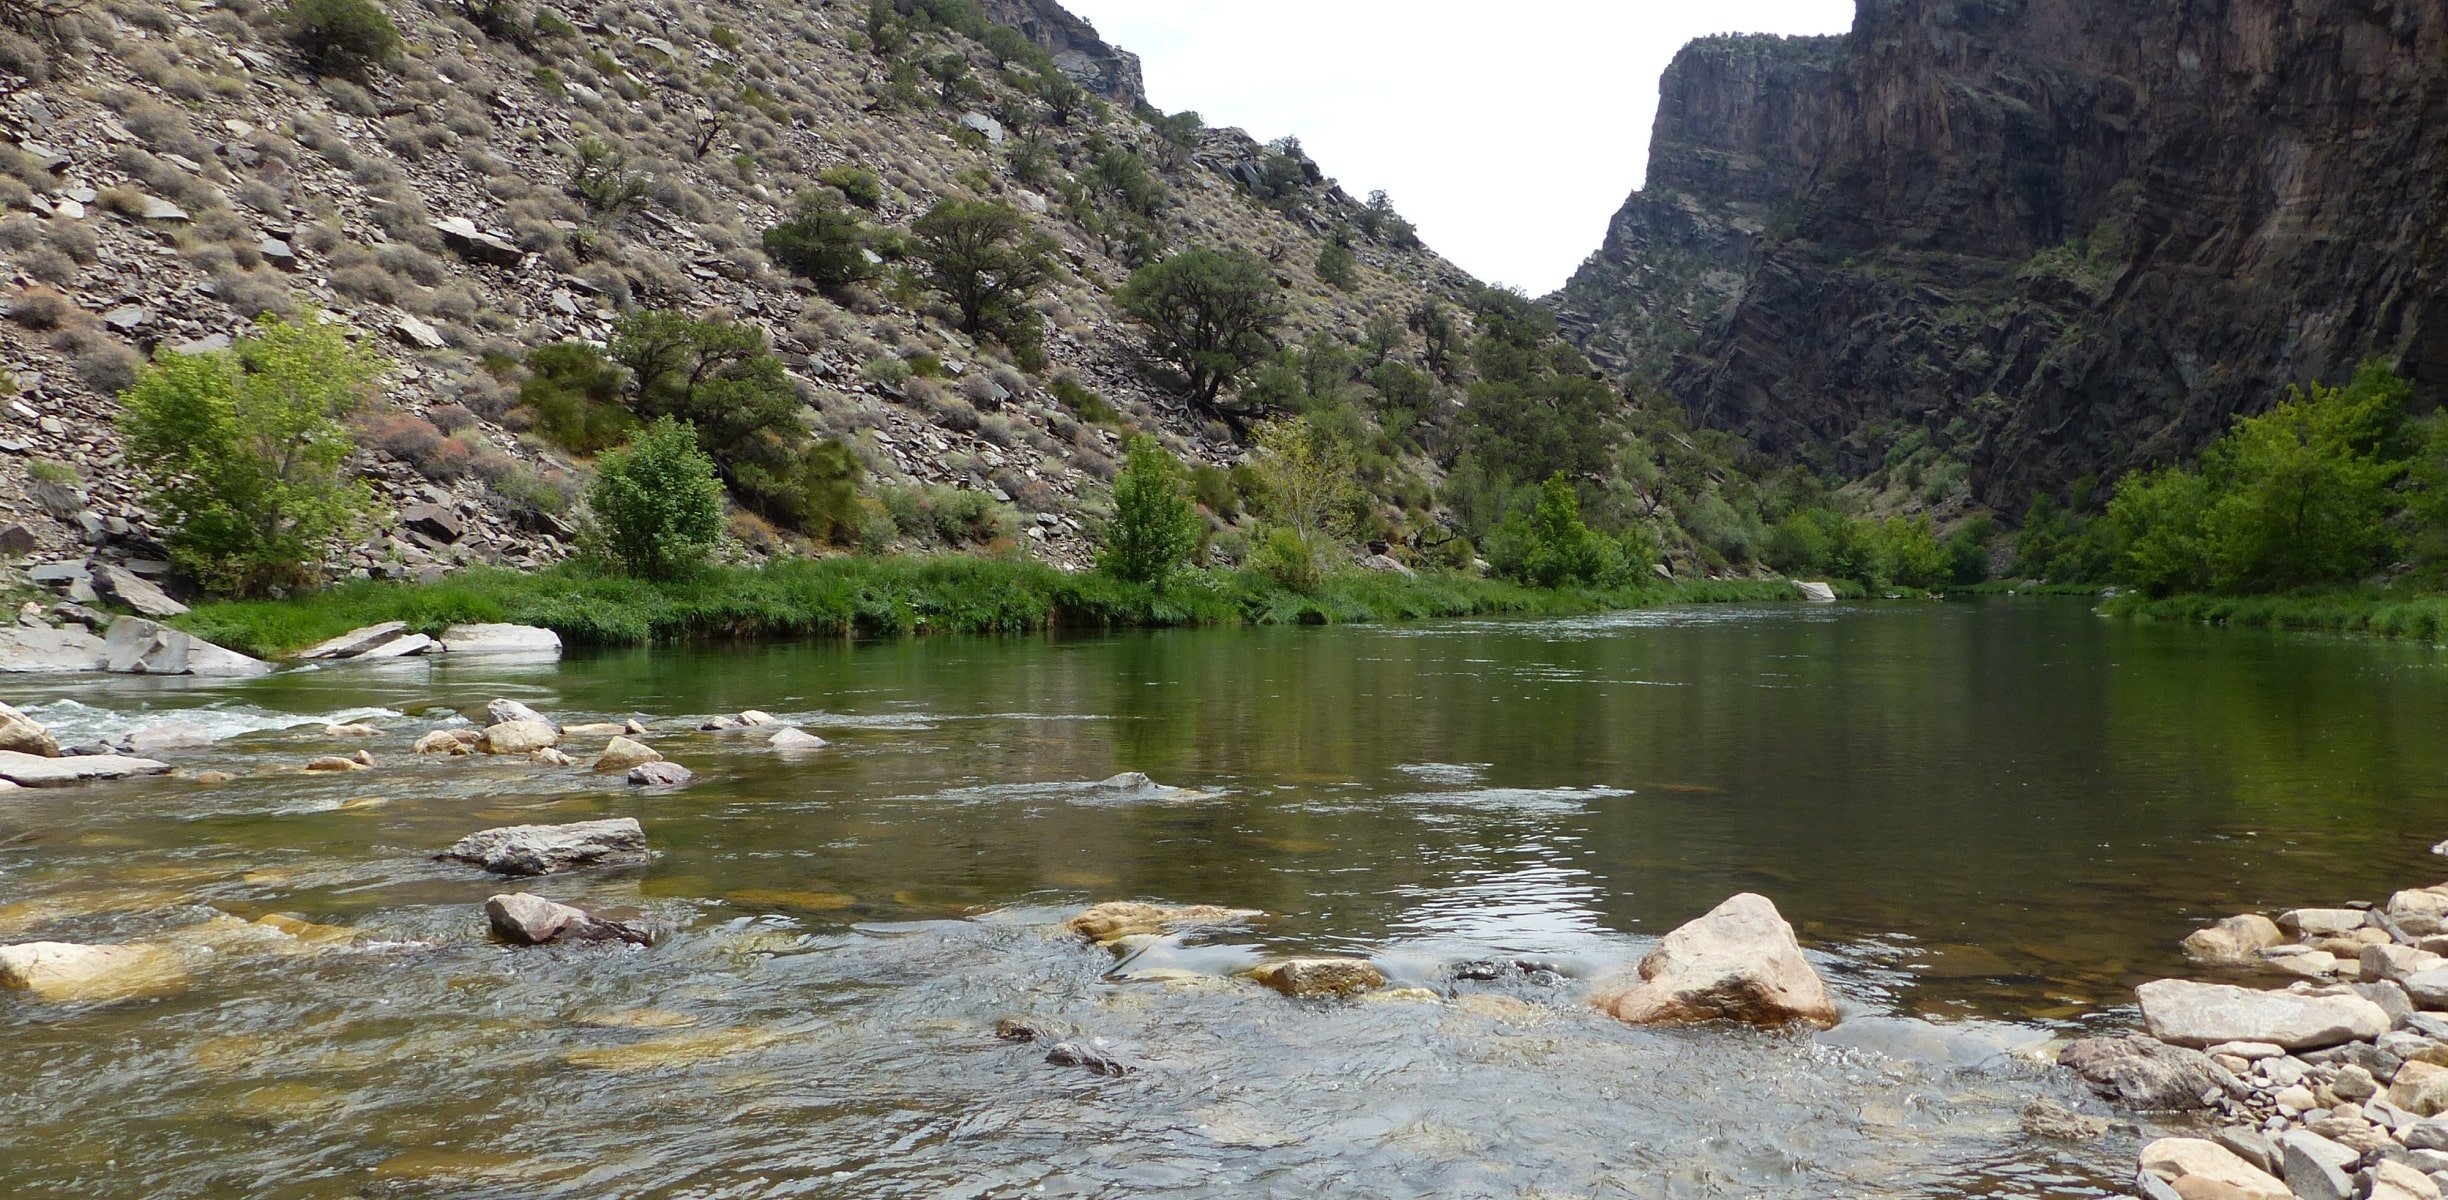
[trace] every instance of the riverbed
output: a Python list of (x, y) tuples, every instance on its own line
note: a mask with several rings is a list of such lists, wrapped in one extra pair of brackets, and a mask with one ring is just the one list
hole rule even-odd
[[(2185, 970), (2175, 942), (2201, 920), (2439, 882), (2448, 809), (2448, 655), (2401, 643), (2108, 622), (2073, 600), (1695, 608), (1562, 620), (667, 648), (532, 662), (421, 660), (290, 672), (257, 681), (9, 680), (2, 695), (75, 742), (178, 721), (219, 740), (159, 757), (233, 782), (170, 778), (0, 796), (0, 940), (172, 941), (192, 964), (186, 987), (155, 999), (79, 1007), (0, 998), (0, 1195), (37, 1197), (2088, 1196), (2123, 1193), (2140, 1128), (2082, 1145), (2026, 1137), (2017, 1115), (2034, 1096), (2083, 1105), (2078, 1086), (2028, 1056), (2052, 1038), (2130, 1026), (2133, 984)], [(1585, 985), (1738, 890), (1769, 895), (1796, 927), (1848, 1017), (1829, 1035), (1623, 1028), (1577, 1002)], [(655, 947), (508, 949), (487, 941), (481, 903), (504, 883), (431, 856), (476, 828), (616, 816), (644, 823), (656, 861), (511, 884), (585, 906), (635, 908), (673, 931)], [(663, 793), (577, 768), (409, 754), (410, 742), (502, 696), (570, 722), (639, 718), (698, 782)], [(1115, 955), (1060, 934), (1071, 911), (1113, 897), (1248, 907), (1271, 919)], [(1404, 992), (1355, 1002), (1290, 1001), (1233, 976), (1265, 955), (1365, 954)], [(1024, 1017), (1104, 1047), (1134, 1069), (1107, 1078), (994, 1036), (1002, 1017)], [(756, 707), (832, 742), (796, 756), (697, 723)], [(231, 931), (275, 912), (343, 930), (322, 942)], [(376, 770), (308, 776), (309, 758), (364, 748)], [(1094, 782), (1136, 770), (1187, 794), (1110, 793)], [(334, 719), (374, 724), (381, 736), (340, 744), (321, 732)]]

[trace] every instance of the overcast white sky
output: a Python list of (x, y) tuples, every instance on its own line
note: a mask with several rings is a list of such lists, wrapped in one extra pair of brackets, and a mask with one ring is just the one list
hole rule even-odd
[(1383, 188), (1435, 248), (1484, 280), (1521, 286), (1535, 295), (1555, 289), (1602, 240), (1608, 219), (1642, 178), (1660, 74), (1676, 51), (1693, 37), (1723, 32), (1836, 33), (1850, 29), (1854, 0), (1190, 0), (1061, 0), (1113, 43), (1142, 56), (1151, 102), (1169, 111), (1196, 109), (1211, 124), (1241, 126), (1264, 141), (1291, 133), (1355, 197)]

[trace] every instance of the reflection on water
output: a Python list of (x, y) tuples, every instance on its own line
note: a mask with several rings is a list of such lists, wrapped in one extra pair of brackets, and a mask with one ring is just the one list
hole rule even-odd
[[(240, 776), (224, 786), (175, 779), (0, 797), (0, 940), (165, 941), (194, 983), (164, 1000), (83, 1009), (0, 1001), (0, 1196), (163, 1196), (2089, 1196), (2119, 1191), (2135, 1132), (2089, 1148), (2037, 1143), (2016, 1131), (2019, 1107), (2066, 1084), (2015, 1054), (2038, 1035), (2120, 1022), (2134, 981), (2175, 968), (2173, 945), (2194, 918), (2432, 883), (2448, 805), (2441, 657), (2421, 647), (2104, 623), (2072, 603), (1677, 610), (1553, 622), (677, 649), (528, 663), (339, 667), (233, 683), (113, 679), (10, 695), (82, 742), (183, 722), (222, 740), (171, 759)], [(1852, 1018), (1827, 1038), (1624, 1029), (1575, 1004), (1574, 992), (1669, 928), (1743, 888), (1770, 894), (1797, 925)], [(677, 931), (653, 949), (506, 951), (486, 943), (479, 904), (498, 884), (428, 856), (474, 827), (637, 816), (660, 854), (652, 865), (533, 882), (558, 900), (643, 909)], [(652, 796), (580, 769), (408, 755), (414, 735), (500, 694), (577, 721), (645, 716), (700, 784)], [(1108, 953), (1049, 931), (1083, 901), (1134, 896), (1265, 909), (1270, 921)], [(1359, 952), (1436, 997), (1306, 1005), (1219, 976), (1278, 952)], [(1103, 1044), (1138, 1069), (1107, 1079), (993, 1037), (1001, 1016), (1025, 1016)], [(694, 732), (702, 717), (756, 706), (833, 740), (819, 755), (781, 758), (751, 735)], [(305, 776), (328, 721), (376, 724), (376, 772)], [(347, 929), (352, 941), (303, 943), (243, 923), (280, 912)], [(1184, 792), (1116, 793), (1093, 783), (1133, 769)]]

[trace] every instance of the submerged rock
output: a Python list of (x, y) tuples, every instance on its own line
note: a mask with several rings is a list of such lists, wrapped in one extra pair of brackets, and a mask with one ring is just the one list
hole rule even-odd
[(2020, 1113), (2020, 1126), (2025, 1133), (2036, 1138), (2075, 1142), (2092, 1142), (2104, 1137), (2112, 1125), (2107, 1119), (2081, 1114), (2047, 1097), (2034, 1097)]
[(513, 720), (490, 725), (483, 733), (483, 748), (489, 753), (499, 755), (526, 755), (557, 744), (560, 738), (559, 732), (548, 723), (539, 721)]
[(48, 787), (145, 775), (167, 774), (169, 765), (154, 760), (108, 753), (48, 757), (11, 751), (0, 751), (0, 780), (23, 787)]
[(769, 713), (760, 710), (750, 709), (734, 715), (719, 715), (703, 721), (698, 727), (701, 732), (722, 732), (776, 725), (780, 721)]
[(641, 825), (633, 817), (555, 825), (524, 825), (483, 830), (463, 838), (438, 857), (475, 864), (495, 873), (517, 876), (535, 876), (585, 866), (642, 862), (650, 857)]
[(2084, 1079), (2094, 1093), (2124, 1109), (2139, 1111), (2186, 1111), (2207, 1108), (2228, 1092), (2229, 1075), (2201, 1051), (2170, 1045), (2151, 1037), (2136, 1036), (2084, 1038), (2069, 1044), (2059, 1055), (2058, 1062)]
[(531, 752), (528, 756), (531, 762), (550, 767), (566, 767), (572, 765), (574, 760), (567, 754), (555, 747), (544, 747)]
[[(2288, 1186), (2213, 1141), (2197, 1138), (2164, 1138), (2146, 1145), (2141, 1155), (2142, 1172), (2175, 1187), (2179, 1195), (2213, 1195), (2200, 1189), (2206, 1184), (2216, 1184), (2232, 1190), (2215, 1193), (2238, 1200), (2292, 1200)], [(2198, 1181), (2188, 1187), (2186, 1180)]]
[(58, 757), (60, 748), (54, 736), (43, 726), (17, 709), (4, 703), (0, 703), (0, 751), (15, 752), (40, 757)]
[(359, 757), (326, 756), (315, 758), (306, 765), (305, 770), (309, 772), (348, 772), (370, 769), (372, 765), (370, 758), (361, 752)]
[(1092, 1043), (1076, 1041), (1065, 1041), (1052, 1045), (1045, 1058), (1049, 1064), (1080, 1067), (1100, 1075), (1118, 1077), (1129, 1073), (1134, 1069), (1132, 1065), (1113, 1052)]
[(2262, 991), (2225, 985), (2168, 979), (2146, 983), (2136, 990), (2146, 1025), (2153, 1036), (2176, 1045), (2199, 1047), (2225, 1042), (2265, 1042), (2289, 1050), (2310, 1049), (2375, 1038), (2392, 1027), (2388, 1014), (2372, 1001), (2350, 991), (2328, 994)]
[(1163, 934), (1192, 928), (1235, 924), (1266, 915), (1260, 911), (1204, 905), (1188, 906), (1168, 906), (1136, 901), (1116, 901), (1096, 904), (1066, 921), (1065, 929), (1091, 942), (1105, 943), (1136, 934)]
[(779, 751), (810, 751), (824, 748), (830, 744), (827, 740), (794, 727), (781, 729), (768, 740), (768, 746)]
[(651, 747), (624, 736), (614, 736), (594, 764), (593, 769), (600, 772), (624, 772), (632, 768), (661, 760), (663, 756)]
[(1711, 912), (1671, 932), (1638, 964), (1636, 980), (1619, 976), (1601, 984), (1591, 1003), (1619, 1019), (1633, 1024), (1688, 1023), (1724, 1019), (1768, 1027), (1796, 1022), (1827, 1028), (1838, 1018), (1823, 981), (1802, 954), (1791, 927), (1766, 897), (1744, 892), (1728, 899)]
[(694, 773), (685, 767), (667, 760), (659, 760), (638, 765), (628, 772), (627, 780), (631, 785), (657, 787), (677, 787), (686, 785), (694, 779)]
[(1386, 981), (1379, 969), (1365, 959), (1342, 957), (1316, 957), (1294, 959), (1265, 963), (1251, 970), (1250, 976), (1261, 984), (1283, 994), (1296, 997), (1351, 996), (1383, 987)]
[(24, 991), (47, 1003), (116, 1000), (175, 990), (187, 981), (176, 953), (164, 947), (144, 944), (95, 945), (55, 942), (37, 942), (0, 946), (0, 988)]
[(515, 945), (536, 946), (567, 942), (617, 941), (646, 946), (653, 941), (651, 931), (642, 925), (600, 917), (575, 906), (559, 903), (527, 893), (505, 893), (488, 898), (485, 907), (490, 928), (495, 935)]

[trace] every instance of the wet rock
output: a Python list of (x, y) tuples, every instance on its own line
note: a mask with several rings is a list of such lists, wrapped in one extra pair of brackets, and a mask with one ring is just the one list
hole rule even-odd
[(796, 728), (784, 728), (768, 739), (768, 745), (777, 751), (811, 751), (821, 749), (830, 744), (825, 739)]
[(488, 753), (499, 755), (526, 755), (557, 744), (560, 738), (559, 732), (548, 723), (529, 720), (511, 720), (488, 726), (484, 731), (482, 747)]
[(2295, 1195), (2305, 1200), (2355, 1200), (2357, 1190), (2351, 1173), (2360, 1156), (2356, 1151), (2306, 1130), (2296, 1129), (2279, 1134), (2277, 1140), (2286, 1186)]
[(1049, 1048), (1046, 1059), (1049, 1064), (1084, 1068), (1099, 1075), (1116, 1077), (1130, 1073), (1132, 1065), (1111, 1051), (1092, 1043), (1076, 1041), (1063, 1041)]
[(507, 655), (530, 656), (556, 656), (562, 651), (562, 642), (557, 634), (548, 629), (512, 624), (456, 624), (443, 631), (441, 642), (445, 653), (462, 657)]
[(2296, 992), (2274, 992), (2180, 980), (2156, 980), (2136, 989), (2146, 1025), (2153, 1036), (2172, 1044), (2197, 1047), (2229, 1041), (2264, 1041), (2293, 1051), (2375, 1038), (2392, 1026), (2387, 1014), (2377, 1005), (2353, 992), (2319, 995)]
[(9, 627), (0, 629), (0, 673), (76, 673), (100, 671), (105, 668), (107, 654), (105, 640), (84, 629), (35, 629)]
[(324, 660), (353, 658), (408, 635), (406, 622), (395, 621), (360, 628), (319, 643), (301, 652), (297, 657), (302, 660)]
[(474, 730), (458, 729), (438, 729), (429, 732), (419, 738), (413, 747), (413, 753), (421, 754), (463, 755), (473, 753), (481, 741), (481, 735)]
[(86, 1002), (122, 999), (174, 990), (185, 982), (185, 974), (174, 951), (154, 945), (91, 945), (56, 942), (35, 942), (0, 946), (0, 989), (24, 991), (45, 1002)]
[(998, 1020), (996, 1028), (996, 1037), (1001, 1040), (1022, 1043), (1042, 1041), (1050, 1042), (1060, 1040), (1054, 1027), (1033, 1018), (1004, 1017)]
[(615, 738), (622, 736), (628, 731), (622, 723), (605, 723), (584, 723), (562, 726), (562, 732), (565, 739), (582, 739)]
[(2364, 910), (2349, 908), (2303, 908), (2282, 913), (2277, 922), (2281, 928), (2299, 940), (2310, 940), (2323, 937), (2351, 934), (2367, 924), (2368, 915)]
[(147, 775), (167, 774), (169, 765), (154, 760), (108, 753), (52, 757), (0, 750), (0, 780), (23, 787), (50, 787)]
[(42, 757), (58, 757), (60, 748), (54, 736), (42, 725), (12, 706), (0, 702), (0, 750)]
[(708, 719), (699, 725), (699, 730), (706, 732), (724, 732), (779, 724), (778, 719), (761, 710), (750, 709), (734, 715), (719, 715)]
[(648, 763), (661, 761), (662, 756), (651, 747), (624, 736), (614, 736), (593, 766), (594, 770), (602, 772), (624, 772)]
[(1102, 944), (1136, 934), (1164, 934), (1195, 928), (1236, 924), (1265, 915), (1259, 911), (1208, 906), (1169, 906), (1133, 901), (1099, 902), (1065, 922), (1065, 929), (1089, 941)]
[[(2240, 1200), (2292, 1200), (2287, 1186), (2214, 1142), (2197, 1138), (2164, 1138), (2146, 1145), (2140, 1157), (2143, 1172), (2175, 1187), (2179, 1195), (2199, 1195), (2200, 1183), (2220, 1184), (2235, 1190), (2231, 1193)], [(2201, 1181), (2192, 1187), (2185, 1186), (2188, 1180)]]
[(337, 772), (343, 773), (370, 769), (371, 762), (362, 762), (355, 758), (339, 756), (323, 756), (311, 760), (305, 767), (305, 771), (318, 773)]
[(490, 897), (484, 905), (490, 928), (496, 936), (515, 945), (537, 946), (569, 942), (617, 941), (641, 945), (652, 943), (651, 931), (640, 924), (604, 918), (577, 907), (525, 893), (505, 893)]
[(556, 727), (554, 723), (533, 708), (522, 703), (504, 698), (496, 698), (486, 705), (486, 724), (493, 725), (522, 721)]
[(2275, 922), (2257, 914), (2244, 914), (2227, 918), (2187, 935), (2182, 942), (2182, 947), (2189, 956), (2201, 961), (2219, 964), (2251, 964), (2259, 951), (2282, 944), (2286, 940)]
[(573, 764), (573, 759), (568, 755), (557, 748), (547, 747), (531, 752), (528, 756), (531, 762), (550, 767), (566, 767)]
[(631, 785), (655, 787), (677, 787), (686, 785), (693, 780), (694, 774), (688, 768), (666, 760), (638, 764), (627, 773), (627, 780)]
[(2076, 1142), (2092, 1142), (2104, 1137), (2110, 1128), (2110, 1122), (2103, 1118), (2084, 1115), (2046, 1097), (2034, 1097), (2020, 1113), (2020, 1126), (2025, 1133), (2036, 1138)]
[(1638, 964), (1636, 980), (1619, 975), (1601, 983), (1591, 1003), (1619, 1019), (1633, 1024), (1686, 1023), (1722, 1019), (1769, 1026), (1798, 1022), (1824, 1028), (1835, 1025), (1838, 1016), (1822, 980), (1804, 957), (1790, 927), (1767, 898), (1745, 892), (1730, 898), (1706, 915), (1671, 932)]
[(1382, 973), (1368, 960), (1348, 957), (1311, 957), (1268, 962), (1252, 969), (1249, 975), (1258, 983), (1287, 996), (1300, 997), (1351, 996), (1383, 987), (1386, 981)]
[(2205, 1108), (2227, 1091), (2225, 1073), (2202, 1052), (2138, 1036), (2083, 1038), (2067, 1045), (2057, 1061), (2085, 1080), (2095, 1094), (2121, 1108), (2138, 1111), (2181, 1111)]
[(496, 873), (515, 876), (534, 876), (586, 866), (644, 862), (650, 857), (641, 825), (633, 817), (555, 825), (524, 825), (483, 830), (462, 839), (439, 857), (474, 864)]

